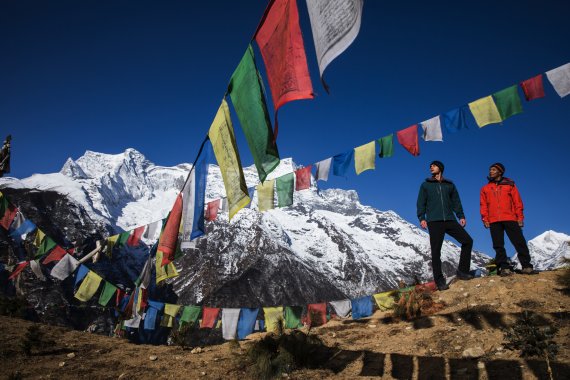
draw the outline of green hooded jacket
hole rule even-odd
[[[460,219],[465,218],[460,198],[457,190],[453,182],[443,177],[441,182],[433,178],[427,178],[420,187],[417,202],[417,216],[420,221],[425,220],[428,222],[437,221],[447,221],[456,220],[455,215]]]

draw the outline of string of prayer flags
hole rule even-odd
[[[166,279],[171,278],[178,276],[178,273],[175,266],[172,262],[168,262],[166,265],[162,265],[164,258],[164,254],[161,250],[157,250],[155,264],[156,280],[156,284],[158,284]]]
[[[492,95],[497,108],[499,112],[500,116],[503,121],[512,116],[523,112],[517,85],[513,85],[495,93]]]
[[[570,63],[566,64],[552,70],[546,72],[545,74],[560,97],[564,97],[570,94]]]
[[[265,95],[263,90],[261,78],[257,69],[252,46],[250,44],[241,61],[231,77],[228,91],[254,160],[260,181],[264,182],[268,174],[278,166],[280,161],[265,101]]]
[[[62,259],[67,253],[61,246],[57,245],[56,245],[54,249],[45,257],[42,263],[46,265],[54,261],[58,261]]]
[[[443,141],[440,116],[436,116],[432,118],[422,122],[421,126],[423,130],[423,136],[424,141]]]
[[[117,289],[117,287],[109,282],[105,280],[103,289],[100,294],[98,303],[105,308],[115,293]]]
[[[80,264],[79,261],[69,254],[67,254],[51,269],[50,275],[55,278],[63,281],[71,274],[75,271]]]
[[[209,221],[213,221],[217,219],[217,215],[220,208],[221,199],[218,199],[208,202],[206,210],[206,220]]]
[[[159,313],[163,310],[165,304],[163,303],[151,300],[148,300],[148,305],[145,316],[144,323],[144,329],[149,330],[154,330],[156,325],[156,321]]]
[[[324,72],[327,66],[337,57],[349,47],[358,35],[361,23],[363,4],[363,0],[306,0],[319,68],[321,80],[326,91],[328,92],[328,87],[323,78]]]
[[[340,176],[345,177],[352,160],[354,154],[354,150],[352,149],[344,153],[333,156],[332,160],[333,162],[333,174],[336,176]]]
[[[237,327],[239,319],[240,312],[240,308],[222,308],[222,335],[224,339],[229,340],[235,340],[237,333]]]
[[[229,205],[229,219],[231,220],[236,213],[250,202],[245,179],[230,116],[229,108],[224,98],[210,127],[208,135],[212,144],[215,155],[220,168]]]
[[[11,274],[8,278],[8,280],[11,280],[16,278],[26,267],[29,263],[29,261],[25,261],[17,264],[15,268]]]
[[[275,180],[268,180],[263,183],[257,185],[258,201],[258,210],[261,212],[269,210],[274,208],[274,184]]]
[[[186,324],[193,325],[198,320],[201,310],[202,309],[198,306],[184,306],[180,319],[179,328],[180,330]]]
[[[89,268],[82,264],[81,265],[80,263],[79,268],[75,274],[74,287],[78,287],[76,286],[86,277],[90,270],[89,269]]]
[[[382,158],[388,158],[393,156],[393,134],[391,134],[378,139],[379,147],[380,145],[380,150],[379,157]]]
[[[278,331],[279,324],[283,317],[283,307],[279,306],[280,307],[265,307],[263,308],[265,319],[265,326],[267,332],[274,332]]]
[[[525,95],[525,99],[528,101],[545,97],[545,94],[543,84],[543,76],[544,75],[540,74],[521,82],[520,85]]]
[[[100,285],[102,278],[98,274],[94,272],[89,270],[88,273],[75,294],[74,297],[79,300],[85,302],[89,301],[97,291]]]
[[[221,308],[204,307],[203,310],[202,322],[200,328],[214,328],[216,324],[216,320],[217,320],[220,309]]]
[[[326,303],[317,303],[315,304],[309,304],[307,312],[307,324],[313,327],[322,325],[326,324],[327,320]]]
[[[448,132],[453,133],[457,132],[463,129],[468,129],[465,112],[465,107],[458,107],[460,108],[453,109],[447,112],[442,115],[442,120],[445,127]]]
[[[351,311],[351,301],[349,300],[341,300],[337,301],[331,301],[329,302],[338,316],[342,318],[347,318],[349,314]]]
[[[253,333],[256,322],[256,319],[259,312],[259,308],[242,308],[239,317],[237,327],[237,336],[239,340],[242,340],[252,333]]]
[[[272,0],[255,35],[255,39],[260,49],[265,64],[267,77],[270,86],[275,112],[275,122],[274,139],[277,139],[278,131],[278,111],[281,106],[291,101],[305,99],[312,99],[314,96],[306,58],[303,40],[300,27],[296,0]]]
[[[471,111],[476,121],[477,125],[481,128],[487,125],[495,123],[500,123],[502,120],[498,110],[492,96],[489,95],[468,104]]]
[[[332,163],[332,157],[324,160],[320,161],[315,164],[314,164],[316,168],[316,181],[320,180],[324,181],[328,181],[329,174]]]
[[[367,170],[375,170],[376,143],[373,141],[368,143],[355,148],[354,147],[355,169],[357,175],[358,175]]]
[[[180,305],[165,303],[164,314],[162,319],[161,326],[168,327],[173,327],[174,318],[175,318],[179,311],[181,307]]]
[[[285,207],[289,206],[293,204],[294,182],[295,181],[293,173],[288,173],[276,179],[276,187],[278,202],[278,207]]]
[[[378,307],[381,311],[385,311],[392,308],[395,302],[393,295],[393,291],[386,291],[388,292],[379,293],[372,295],[375,300]]]
[[[295,172],[295,178],[296,176],[295,184],[296,188],[294,189],[297,191],[305,190],[310,188],[311,178],[311,172],[312,166],[310,165],[301,169],[297,169]]]
[[[413,125],[409,127],[404,129],[397,132],[397,137],[398,141],[408,152],[414,156],[419,156],[420,152],[419,148],[418,133],[418,125]]]
[[[371,316],[373,312],[373,308],[372,297],[368,296],[364,296],[355,299],[351,299],[352,313],[352,318],[356,320],[356,319],[360,319],[366,317]]]
[[[142,226],[134,229],[132,233],[130,235],[127,241],[127,245],[134,247],[138,246],[140,242],[140,240],[145,230],[146,226]]]
[[[8,230],[18,212],[18,209],[12,205],[4,195],[0,191],[0,225],[6,230]]]
[[[285,328],[291,329],[295,329],[301,327],[302,327],[302,318],[303,306],[286,306],[284,310],[285,316],[284,320],[285,322]]]
[[[173,261],[177,245],[182,213],[182,195],[178,194],[163,231],[159,241],[158,250],[163,251],[163,256],[161,265],[163,266]]]

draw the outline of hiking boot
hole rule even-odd
[[[502,277],[505,277],[513,275],[513,271],[511,269],[507,268],[502,268],[504,269],[500,269],[499,275]]]
[[[443,281],[438,281],[436,282],[436,286],[439,291],[444,291],[448,289],[449,289],[449,287],[445,280],[441,280]]]
[[[473,279],[474,277],[473,275],[469,273],[465,273],[461,271],[457,270],[456,275],[457,279],[461,280],[465,280],[465,281]]]
[[[536,272],[532,267],[527,267],[522,269],[521,273],[527,275],[531,275],[538,274],[537,270]]]

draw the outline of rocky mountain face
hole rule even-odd
[[[534,238],[528,242],[532,263],[535,269],[540,270],[546,270],[559,268],[569,264],[570,262],[570,235],[549,230]],[[518,264],[517,256],[515,253],[513,260]]]
[[[391,211],[382,211],[360,204],[356,191],[335,189],[320,191],[313,182],[310,189],[294,193],[294,205],[261,213],[257,212],[257,193],[253,196],[252,207],[241,211],[229,222],[227,213],[221,213],[216,221],[207,223],[207,235],[197,240],[195,249],[188,250],[176,263],[180,275],[172,283],[179,297],[179,303],[189,304],[201,302],[205,304],[226,307],[289,304],[301,304],[360,296],[397,287],[398,282],[427,281],[431,279],[430,253],[428,234]],[[0,178],[0,188],[31,219],[43,230],[60,242],[103,237],[162,219],[167,215],[191,165],[183,164],[172,167],[156,166],[134,149],[127,149],[124,153],[113,155],[90,152],[76,160],[69,159],[59,173],[32,176],[22,180]],[[225,195],[220,169],[210,164],[206,197],[208,201]],[[446,241],[442,249],[443,270],[448,275],[453,275],[458,263],[458,246]],[[296,168],[292,159],[284,159],[268,179],[275,178]],[[243,169],[249,188],[259,183],[254,166]],[[480,252],[473,252],[472,269],[483,266],[489,258]]]

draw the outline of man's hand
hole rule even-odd
[[[427,229],[427,224],[426,220],[422,220],[420,223],[420,225],[423,229]]]
[[[485,221],[483,223],[485,228],[489,229],[488,228],[490,227],[490,223]]]
[[[466,223],[466,219],[465,218],[461,218],[463,219],[460,219],[459,224],[463,227],[465,227]]]
[[[522,220],[518,221],[519,228],[520,226],[521,228],[524,227],[524,222],[525,221]]]

